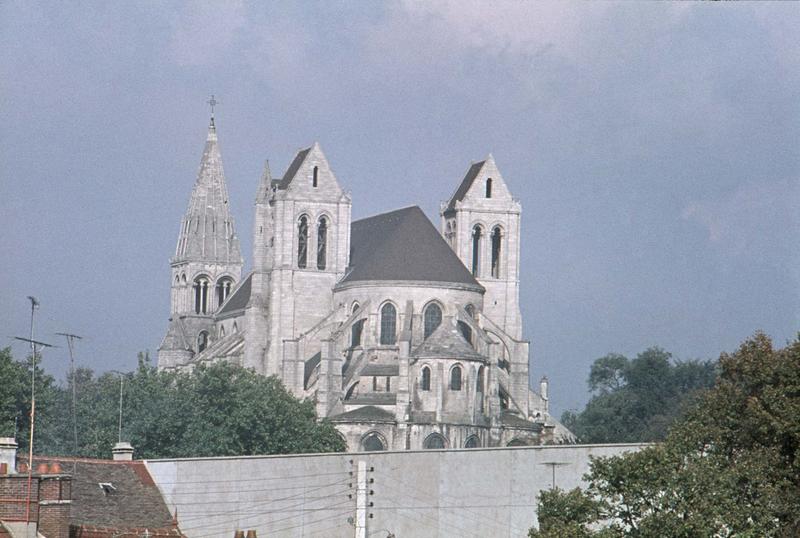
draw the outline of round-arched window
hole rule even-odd
[[[421,372],[420,389],[423,391],[430,391],[431,381],[431,369],[427,366],[423,366]]]
[[[380,345],[392,345],[396,343],[396,339],[397,315],[395,307],[391,303],[387,303],[381,308],[380,331]]]
[[[364,451],[383,451],[387,449],[380,435],[375,432],[373,432],[366,435],[362,441],[362,446]]]
[[[477,448],[480,446],[480,442],[477,436],[473,435],[468,438],[464,446],[464,448]]]
[[[209,335],[207,331],[202,331],[198,334],[197,341],[197,345],[198,353],[202,352],[208,347],[209,339]]]
[[[426,308],[424,312],[424,338],[428,338],[436,329],[441,324],[442,318],[442,311],[438,304],[434,303],[430,303]]]
[[[441,434],[435,433],[431,433],[425,440],[423,444],[423,449],[442,449],[446,448],[446,440]]]
[[[303,269],[307,267],[308,251],[308,218],[305,214],[299,218],[298,225],[297,267]]]
[[[451,369],[450,376],[450,390],[455,391],[460,391],[462,386],[462,370],[461,366],[457,365]]]

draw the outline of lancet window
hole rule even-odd
[[[321,217],[318,222],[317,231],[317,268],[323,271],[326,267],[327,249],[327,241],[328,221],[326,217]]]
[[[298,224],[298,247],[297,266],[302,269],[307,267],[308,247],[308,217],[304,215],[300,217]]]

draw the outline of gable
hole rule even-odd
[[[310,200],[339,200],[344,193],[339,184],[319,144],[315,143],[314,145],[298,152],[281,180],[275,181],[275,185],[279,191],[284,191],[289,198],[300,197]]]
[[[468,205],[479,204],[483,206],[504,205],[513,202],[513,198],[492,156],[490,154],[487,159],[471,165],[455,192],[448,202],[445,213],[450,213],[455,210],[457,203]],[[491,188],[487,190],[487,182],[491,182]]]

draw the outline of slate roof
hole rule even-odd
[[[418,358],[451,358],[475,360],[486,360],[484,356],[478,353],[464,337],[455,322],[452,318],[446,318],[432,334],[421,344],[413,351],[412,356]]]
[[[139,528],[173,528],[173,519],[168,508],[144,463],[140,461],[123,462],[108,460],[97,460],[79,459],[74,464],[76,470],[72,473],[74,459],[62,458],[36,457],[35,462],[58,462],[66,474],[72,474],[72,500],[70,512],[70,525],[116,528],[120,529]],[[100,487],[98,483],[111,483],[115,489],[107,493]]]
[[[399,365],[395,364],[366,364],[360,373],[361,376],[399,376]]]
[[[501,425],[516,429],[524,429],[538,432],[542,430],[542,425],[540,424],[529,421],[515,414],[506,411],[501,414]]]
[[[449,212],[455,209],[455,205],[457,201],[461,201],[469,190],[486,161],[485,160],[472,164],[458,188],[451,198],[445,211]]]
[[[294,178],[305,159],[313,147],[310,147],[303,150],[299,151],[287,170],[284,176],[281,180],[276,182],[276,186],[280,189],[286,189]]]
[[[240,283],[225,302],[220,310],[216,314],[217,317],[233,312],[244,309],[247,305],[251,296],[252,280],[253,273],[249,273]]]
[[[315,368],[320,364],[321,358],[321,352],[318,352],[309,359],[305,361],[304,366],[304,385],[307,389],[309,380]]]
[[[329,417],[330,422],[356,422],[379,423],[391,423],[395,422],[395,418],[392,413],[374,406],[366,406]]]
[[[351,228],[351,250],[349,270],[338,285],[361,281],[428,281],[452,283],[471,286],[478,290],[484,290],[463,264],[419,207],[412,206],[352,222]]]
[[[170,319],[167,332],[158,348],[160,349],[183,350],[190,349],[186,332],[183,322],[179,317],[176,316]]]

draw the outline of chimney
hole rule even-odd
[[[18,444],[13,437],[0,437],[0,467],[5,467],[8,474],[16,474],[16,456]]]
[[[130,443],[126,442],[119,442],[114,445],[112,452],[114,461],[132,461],[134,449]]]

